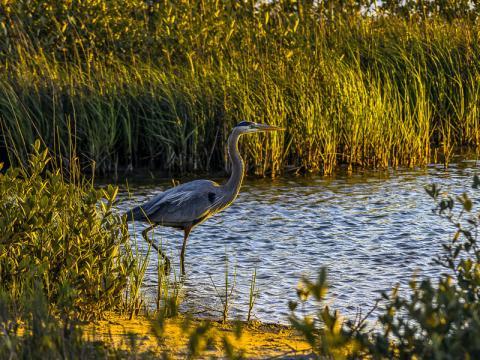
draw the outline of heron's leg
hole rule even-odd
[[[184,258],[185,257],[186,245],[189,234],[191,230],[191,227],[186,227],[184,230],[184,238],[181,253],[180,259],[180,263],[182,275],[185,275]]]
[[[165,263],[165,272],[168,273],[170,268],[170,261],[167,256],[163,253],[153,241],[153,239],[149,239],[148,236],[148,232],[152,230],[155,226],[153,225],[142,231],[142,235],[145,240],[152,246],[163,259]]]

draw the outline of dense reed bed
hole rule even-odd
[[[337,166],[377,168],[424,165],[433,160],[448,162],[455,148],[461,146],[477,148],[480,144],[479,120],[480,86],[479,40],[475,12],[450,16],[434,13],[426,14],[412,8],[405,12],[389,9],[389,2],[375,12],[361,11],[360,1],[354,7],[325,8],[323,1],[314,6],[310,2],[274,1],[261,5],[253,1],[238,2],[168,1],[147,2],[132,0],[127,2],[92,0],[81,6],[54,0],[42,2],[35,7],[27,1],[16,0],[4,6],[0,18],[4,31],[0,41],[0,117],[4,155],[12,148],[22,155],[35,138],[41,137],[46,145],[68,158],[72,142],[85,164],[93,160],[97,170],[108,171],[146,166],[176,174],[224,169],[227,163],[225,143],[232,126],[242,119],[287,127],[285,134],[246,138],[244,151],[250,173],[274,176],[283,171],[312,171],[330,175]]]

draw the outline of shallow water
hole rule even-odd
[[[478,168],[474,161],[463,161],[453,165],[447,170],[435,165],[426,169],[363,173],[350,176],[338,176],[334,178],[294,178],[246,181],[236,202],[230,207],[194,229],[190,236],[187,248],[186,263],[187,276],[182,287],[185,297],[182,309],[209,316],[220,316],[221,302],[217,293],[224,291],[226,258],[228,258],[231,275],[236,270],[236,284],[232,296],[232,307],[230,317],[245,317],[247,313],[251,275],[256,267],[259,293],[253,312],[253,317],[266,322],[287,322],[289,300],[296,300],[296,288],[301,276],[315,277],[321,267],[327,267],[329,287],[327,303],[340,310],[342,314],[352,317],[360,310],[365,313],[372,307],[382,291],[388,291],[399,282],[403,292],[412,276],[437,276],[442,269],[432,261],[452,233],[438,217],[432,214],[433,203],[424,190],[424,186],[433,182],[441,185],[444,190],[454,193],[471,192],[470,186],[473,175]],[[129,186],[133,197],[128,198],[125,190],[121,195],[119,207],[123,210],[143,201],[149,196],[170,187],[169,181],[147,185]],[[178,257],[183,237],[182,231],[158,227],[154,235],[178,267]],[[144,286],[154,296],[157,278],[157,261],[152,254]],[[139,223],[129,229],[140,239],[144,225]],[[141,251],[146,252],[147,246],[139,239]],[[308,303],[305,311],[311,311],[314,304]]]

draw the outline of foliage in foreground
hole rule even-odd
[[[156,354],[138,347],[141,342],[134,334],[123,334],[125,339],[121,344],[95,341],[95,334],[88,334],[81,328],[82,320],[94,320],[107,316],[110,311],[123,313],[126,309],[131,317],[140,310],[142,299],[142,283],[148,256],[143,257],[133,252],[126,225],[121,217],[112,211],[117,189],[112,187],[96,190],[92,183],[79,176],[77,164],[71,158],[70,173],[66,176],[53,161],[48,152],[36,141],[24,167],[12,167],[0,174],[0,359],[155,359],[161,356],[168,358],[168,353]],[[233,359],[241,357],[241,349],[236,349],[229,337],[219,335],[208,322],[193,326],[186,320],[181,335],[189,340],[185,353],[194,358],[206,352],[216,338],[220,342],[226,356]],[[178,314],[178,293],[171,294],[167,279],[159,279],[158,318],[153,325],[153,333],[160,346],[165,329],[165,318]],[[240,336],[240,329],[234,335]]]
[[[456,197],[442,195],[438,187],[434,185],[426,189],[437,205],[434,211],[457,230],[449,243],[443,245],[445,253],[435,261],[447,271],[436,281],[430,279],[410,281],[411,295],[407,297],[400,296],[396,288],[391,295],[382,295],[387,302],[384,312],[378,317],[379,329],[367,329],[366,319],[344,322],[337,311],[331,311],[328,306],[320,307],[315,316],[299,316],[296,310],[297,303],[290,304],[292,310],[290,319],[293,326],[302,332],[317,354],[321,356],[339,358],[371,357],[375,359],[475,359],[480,357],[480,249],[478,241],[478,232],[480,224],[480,212],[475,212],[472,201],[466,194]],[[327,291],[326,273],[323,269],[315,283],[305,278],[298,292],[301,302],[312,296],[319,303],[324,299]],[[474,176],[473,189],[480,189],[480,178]],[[456,204],[461,205],[457,212]]]
[[[0,360],[25,359],[70,359],[74,360],[95,359],[172,359],[170,350],[176,353],[183,353],[190,359],[201,357],[207,352],[217,348],[213,347],[214,341],[218,344],[227,359],[242,359],[242,349],[236,347],[235,340],[216,331],[211,322],[201,322],[197,324],[190,324],[189,319],[185,320],[178,335],[178,340],[187,344],[179,344],[177,349],[157,350],[162,348],[165,329],[165,319],[161,317],[152,322],[153,329],[151,335],[160,347],[156,350],[143,346],[143,338],[134,333],[125,332],[116,338],[112,333],[101,341],[97,339],[94,332],[87,332],[77,320],[66,317],[62,319],[52,313],[52,304],[50,304],[41,287],[37,287],[20,299],[13,299],[11,295],[4,291],[0,291]],[[241,335],[241,328],[233,334],[237,340]],[[149,321],[146,327],[151,326]]]
[[[84,338],[81,330],[76,326],[76,322],[66,318],[60,320],[51,314],[51,307],[40,286],[27,293],[23,294],[22,299],[13,299],[11,295],[4,291],[0,292],[0,359],[95,359],[120,357],[121,353],[98,342],[90,341]],[[22,307],[17,307],[20,301]]]
[[[339,165],[373,167],[426,165],[432,158],[448,163],[454,146],[479,147],[480,75],[478,17],[479,8],[476,3],[393,0],[378,2],[376,12],[367,14],[361,11],[372,5],[372,1],[306,1],[286,0],[264,1],[197,1],[89,0],[84,2],[11,0],[3,3],[0,12],[0,126],[7,139],[3,147],[21,152],[38,136],[51,148],[68,158],[68,143],[73,137],[84,162],[96,161],[96,169],[104,171],[145,166],[176,173],[196,171],[224,170],[227,160],[225,145],[230,129],[240,120],[266,122],[285,127],[287,132],[266,137],[252,136],[245,140],[245,155],[250,173],[273,176],[282,171],[311,171],[329,174]]]
[[[12,168],[0,175],[0,281],[0,358],[92,358],[137,356],[135,347],[125,354],[106,345],[87,341],[70,316],[87,319],[99,316],[107,310],[118,308],[128,281],[128,274],[135,262],[130,252],[120,252],[120,244],[128,250],[128,236],[121,220],[110,212],[116,190],[94,190],[91,185],[65,181],[63,174],[52,167],[47,169],[50,158],[37,141],[27,167],[20,169]],[[384,295],[387,302],[386,308],[379,318],[379,329],[368,329],[365,319],[343,322],[338,312],[322,306],[314,316],[300,316],[297,312],[297,303],[291,303],[291,324],[305,336],[318,356],[341,358],[370,357],[376,359],[405,358],[480,358],[480,248],[478,244],[479,213],[474,211],[473,201],[466,194],[456,197],[442,195],[439,187],[431,186],[426,191],[436,202],[435,212],[457,230],[450,242],[444,245],[445,253],[436,261],[447,270],[436,283],[430,279],[411,282],[411,296],[402,298],[395,289],[390,296]],[[193,357],[200,355],[212,344],[214,334],[207,323],[190,330],[189,354]],[[301,302],[311,297],[320,302],[324,299],[327,291],[326,272],[322,270],[316,283],[304,278],[298,293]],[[224,337],[223,344],[226,357],[239,358],[243,353]],[[155,330],[160,343],[163,330],[163,315],[172,311],[159,311],[160,319]],[[480,188],[480,178],[474,176],[473,189]]]
[[[28,165],[22,168],[10,168],[4,173],[0,173],[0,287],[14,298],[19,299],[29,293],[39,284],[46,294],[48,302],[62,309],[73,310],[76,316],[87,319],[97,318],[105,311],[118,308],[121,304],[130,274],[134,268],[135,263],[130,247],[128,231],[120,216],[111,211],[117,190],[113,187],[97,190],[88,182],[78,182],[73,174],[70,182],[66,181],[61,171],[54,166],[47,167],[51,159],[47,150],[41,150],[39,141],[37,141],[30,156]]]

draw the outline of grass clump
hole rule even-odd
[[[312,316],[298,314],[296,301],[290,304],[291,314],[290,319],[293,326],[302,332],[318,356],[328,358],[341,358],[404,359],[408,358],[429,359],[471,359],[480,357],[480,250],[478,242],[479,214],[473,207],[473,202],[467,194],[456,197],[441,194],[440,189],[433,185],[426,190],[436,203],[435,212],[449,224],[453,225],[456,230],[449,243],[443,244],[444,254],[435,260],[445,271],[438,280],[426,279],[419,281],[413,279],[410,283],[411,294],[407,297],[401,296],[396,287],[390,295],[382,294],[385,305],[377,319],[377,327],[371,328],[367,326],[367,319],[371,312],[366,316],[355,321],[344,321],[338,311],[331,311],[328,306],[319,306],[317,313]],[[327,290],[326,271],[322,270],[316,282],[304,278],[298,292],[300,303],[312,296],[318,302],[324,301]],[[473,185],[474,189],[480,189],[480,178],[475,175]]]
[[[129,249],[129,237],[127,229],[120,216],[114,213],[112,209],[117,190],[112,187],[96,190],[89,181],[66,180],[60,170],[48,165],[51,161],[48,150],[42,150],[38,140],[29,159],[28,165],[22,168],[11,168],[0,174],[0,286],[15,299],[19,299],[40,283],[49,303],[60,309],[64,308],[82,319],[92,319],[100,317],[106,311],[120,308],[130,272],[134,269],[135,261]]]

